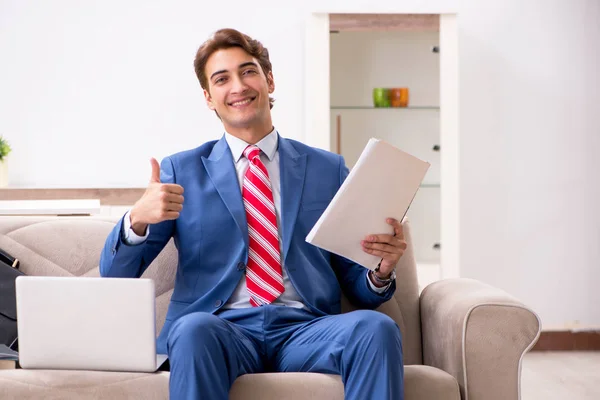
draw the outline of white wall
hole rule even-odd
[[[107,1],[102,2],[6,0],[0,1],[0,131],[14,143],[11,181],[18,186],[144,186],[149,173],[148,156],[160,157],[220,135],[218,121],[205,109],[191,66],[196,47],[215,29],[231,25],[261,39],[271,50],[277,87],[274,115],[276,125],[285,136],[303,138],[304,28],[308,12],[459,12],[460,90],[461,216],[461,275],[481,279],[513,293],[539,312],[546,328],[571,326],[577,320],[582,327],[600,326],[600,245],[600,183],[596,177],[600,162],[596,149],[600,148],[600,78],[600,2],[595,0],[551,1],[490,0],[378,2],[353,0],[309,0],[291,9],[272,1],[251,4],[233,0],[226,4],[192,1]]]
[[[571,326],[600,327],[600,235],[599,182],[600,159],[597,154],[600,143],[600,1],[518,1],[504,2],[470,2],[460,9],[460,43],[461,223],[461,274],[490,282],[506,289],[525,300],[541,314],[546,328]]]
[[[203,95],[193,70],[193,61],[197,47],[217,29],[232,26],[263,40],[271,52],[276,80],[276,106],[274,110],[276,126],[285,136],[297,138],[302,136],[302,55],[301,48],[303,36],[303,18],[292,9],[265,10],[240,3],[236,13],[229,3],[225,10],[220,2],[208,7],[205,2],[130,1],[4,0],[0,5],[0,131],[14,147],[10,162],[9,185],[19,187],[100,187],[145,186],[150,172],[149,157],[159,158],[221,136],[223,131],[217,117],[206,108]]]

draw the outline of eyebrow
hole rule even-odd
[[[247,62],[240,64],[237,69],[241,69],[248,66],[253,66],[258,68],[258,65],[254,62]],[[225,73],[229,71],[226,70],[220,70],[213,73],[210,78],[212,80],[213,77],[219,74]]]

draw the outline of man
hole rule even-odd
[[[232,29],[219,30],[198,49],[194,65],[208,105],[222,121],[225,133],[221,139],[163,159],[160,167],[152,158],[152,176],[146,192],[109,235],[100,262],[101,276],[122,277],[139,277],[172,236],[178,249],[179,261],[174,290],[164,326],[157,340],[158,351],[169,355],[171,399],[227,399],[230,387],[239,375],[270,371],[318,372],[342,375],[346,399],[403,399],[403,373],[401,339],[398,326],[384,314],[369,310],[340,314],[341,291],[360,308],[373,309],[391,298],[395,290],[394,269],[406,247],[400,222],[388,219],[396,234],[371,234],[361,243],[363,250],[383,259],[376,273],[307,243],[305,238],[339,188],[348,173],[342,157],[281,137],[272,125],[271,114],[275,86],[267,49],[259,42]]]

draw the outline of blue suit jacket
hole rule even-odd
[[[184,187],[184,206],[179,219],[152,225],[147,242],[134,246],[127,245],[122,239],[122,220],[115,227],[107,239],[100,260],[100,274],[106,277],[139,277],[173,236],[178,251],[179,260],[174,289],[164,325],[157,342],[158,353],[166,353],[166,339],[172,322],[183,315],[194,312],[214,313],[225,304],[244,275],[248,256],[248,232],[241,192],[229,146],[224,138],[206,143],[195,149],[178,153],[164,159],[161,164],[161,182],[178,184]],[[284,265],[291,281],[306,306],[317,316],[340,313],[341,290],[358,307],[371,309],[390,299],[395,290],[395,284],[383,294],[376,294],[368,285],[364,267],[307,243],[305,238],[325,209],[349,172],[341,156],[307,146],[299,142],[279,137],[278,146],[280,161],[281,191],[281,223]]]

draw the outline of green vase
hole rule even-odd
[[[374,88],[373,91],[373,103],[375,107],[390,107],[390,102],[389,89],[383,88]]]

